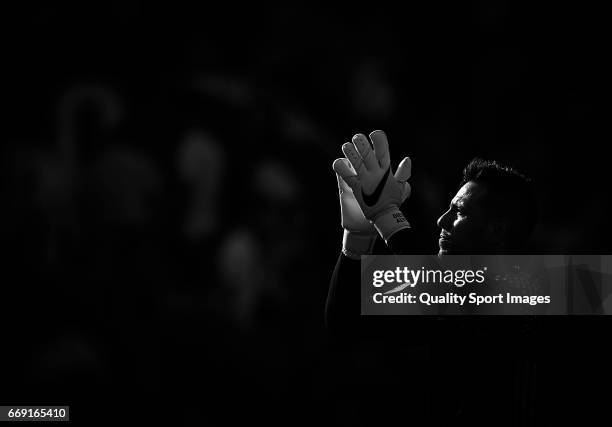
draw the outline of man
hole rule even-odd
[[[411,158],[407,157],[400,162],[396,172],[392,174],[389,147],[387,137],[383,131],[377,130],[369,134],[370,140],[363,134],[356,134],[350,142],[343,144],[342,150],[346,157],[334,160],[333,168],[336,173],[339,191],[343,232],[342,251],[338,259],[331,281],[326,310],[327,323],[331,328],[347,326],[347,322],[364,323],[347,314],[359,309],[359,303],[351,300],[356,297],[352,291],[344,292],[347,286],[353,288],[359,281],[359,262],[361,255],[371,254],[376,240],[380,236],[394,254],[411,252],[413,230],[399,207],[410,195]],[[459,190],[451,201],[448,209],[436,222],[441,229],[438,256],[453,254],[499,254],[519,252],[532,232],[536,221],[537,211],[531,180],[511,167],[501,165],[495,161],[474,159],[464,168]]]
[[[536,215],[535,201],[530,179],[511,168],[492,161],[474,159],[465,168],[459,190],[451,202],[448,210],[436,222],[441,229],[439,255],[458,253],[504,253],[517,251],[524,245],[534,226]],[[401,161],[395,174],[391,174],[390,159],[387,137],[383,131],[375,131],[370,134],[371,144],[363,134],[354,135],[352,143],[346,143],[341,147],[346,157],[334,161],[333,168],[336,172],[339,186],[344,237],[343,254],[350,258],[358,260],[360,255],[370,253],[371,247],[365,244],[376,238],[376,230],[388,244],[394,234],[411,228],[399,209],[400,205],[410,194],[411,188],[407,181],[411,172],[411,160],[407,157]]]
[[[527,347],[515,327],[520,323],[515,321],[509,325],[514,337],[506,336],[497,340],[487,336],[491,329],[482,329],[483,325],[502,325],[487,318],[477,323],[461,318],[447,319],[424,316],[399,318],[390,316],[360,316],[360,256],[372,253],[374,243],[380,235],[391,252],[398,254],[410,252],[413,229],[399,208],[410,195],[411,160],[407,157],[400,162],[396,172],[392,172],[388,141],[384,131],[373,131],[368,137],[359,133],[341,147],[345,157],[334,161],[333,168],[337,175],[343,232],[342,250],[333,273],[326,306],[326,323],[332,331],[350,343],[395,342],[400,344],[389,352],[392,358],[415,350],[415,346],[424,345],[431,356],[427,362],[434,372],[451,361],[462,369],[420,381],[411,375],[405,376],[408,383],[426,388],[435,383],[441,387],[428,393],[449,393],[440,409],[433,410],[439,422],[470,422],[487,420],[495,425],[526,420],[531,415],[524,407],[517,409],[517,400],[529,401],[533,386],[524,380],[517,386],[516,378],[529,376],[532,365],[523,363],[520,356]],[[459,190],[451,201],[448,210],[436,221],[440,229],[438,257],[453,254],[491,254],[516,253],[522,248],[534,227],[536,215],[535,200],[530,180],[515,170],[497,162],[474,159],[465,167]],[[506,412],[506,418],[490,419]],[[413,413],[415,417],[420,408],[414,408]]]
[[[507,253],[519,251],[523,248],[534,227],[536,220],[536,203],[530,179],[510,167],[502,166],[498,162],[474,159],[465,167],[460,189],[451,202],[448,210],[436,221],[441,230],[439,242],[439,255],[458,253]]]

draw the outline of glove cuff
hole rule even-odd
[[[374,244],[378,236],[375,232],[371,233],[364,233],[352,232],[345,229],[344,232],[342,246],[342,253],[349,258],[357,260],[361,260],[361,255],[371,254],[373,249]]]
[[[409,223],[397,206],[393,206],[388,209],[379,215],[377,217],[374,221],[374,225],[377,231],[387,244],[392,235],[400,230],[411,227]]]

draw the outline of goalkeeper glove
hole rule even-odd
[[[333,164],[333,168],[352,191],[353,197],[362,211],[365,218],[373,222],[376,229],[387,243],[391,236],[401,229],[411,227],[399,209],[400,204],[410,195],[411,188],[407,181],[411,173],[411,163],[410,158],[406,157],[400,163],[395,174],[391,172],[390,156],[387,138],[383,131],[375,131],[370,134],[371,144],[363,134],[358,134],[354,136],[351,143],[345,143],[341,148],[347,159],[336,159]]]

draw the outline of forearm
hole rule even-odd
[[[395,254],[401,254],[414,253],[414,248],[415,244],[414,240],[414,231],[410,228],[406,228],[399,231],[392,236],[386,243],[388,248]]]
[[[357,233],[344,230],[342,245],[342,252],[339,256],[332,274],[325,309],[325,322],[328,329],[334,333],[339,333],[343,335],[354,335],[358,330],[363,329],[360,311],[360,288],[361,284],[360,271],[360,262],[361,256],[371,254],[379,233],[381,238],[387,237],[386,244],[394,253],[402,253],[410,248],[411,227],[397,208],[386,218],[383,226],[376,227],[378,233]]]
[[[325,310],[325,319],[326,327],[335,335],[353,335],[358,328],[360,313],[360,295],[359,291],[360,279],[360,261],[348,258],[348,257],[340,253],[331,277]]]

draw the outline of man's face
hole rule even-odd
[[[438,219],[437,223],[441,230],[439,242],[439,256],[460,253],[477,253],[489,249],[493,249],[494,242],[490,233],[484,207],[483,200],[486,190],[482,184],[471,181],[461,187],[450,203],[449,209]]]

